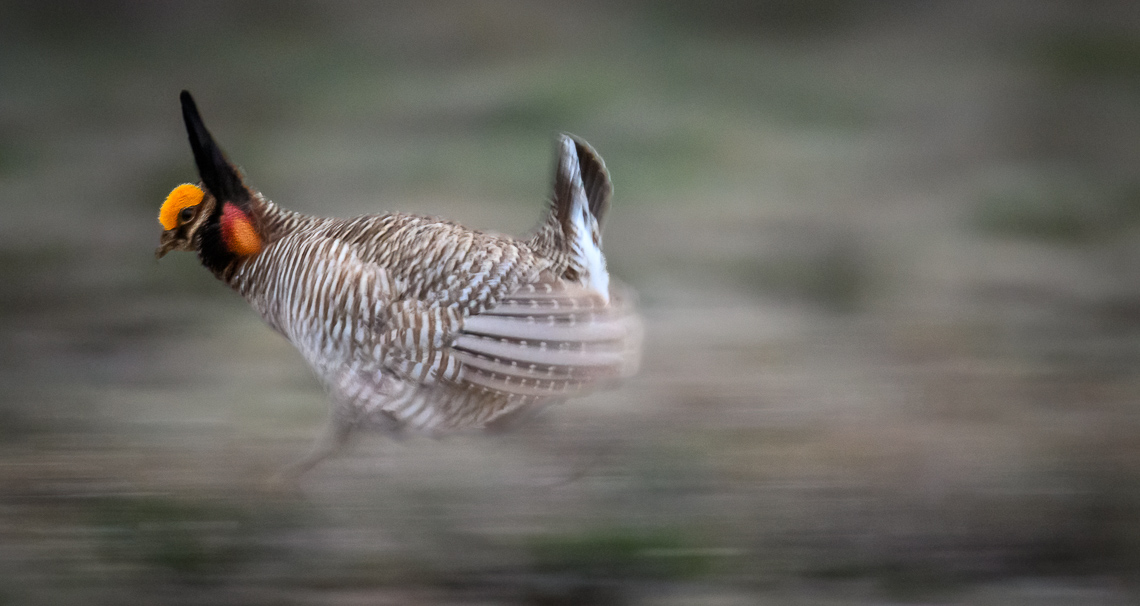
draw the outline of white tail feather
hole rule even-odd
[[[567,220],[563,224],[573,260],[573,264],[581,270],[580,283],[587,287],[607,301],[609,297],[609,276],[604,255],[600,246],[601,239],[598,218],[591,213],[589,201],[583,183],[577,143],[570,135],[562,135],[559,162],[559,179],[569,185],[568,200],[558,201],[563,204],[569,204]]]

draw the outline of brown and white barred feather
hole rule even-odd
[[[261,253],[238,262],[223,277],[298,348],[336,400],[339,423],[435,431],[479,427],[520,408],[579,395],[607,381],[633,373],[639,356],[640,332],[631,291],[610,281],[600,246],[600,231],[611,190],[603,162],[584,141],[562,136],[553,202],[547,219],[528,241],[474,231],[450,222],[402,214],[375,215],[344,220],[309,217],[280,209],[260,196],[257,200],[260,225],[274,235]]]

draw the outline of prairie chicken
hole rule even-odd
[[[549,211],[535,232],[525,239],[485,233],[438,219],[398,213],[369,215],[348,219],[316,217],[282,209],[248,186],[208,133],[190,93],[181,92],[182,112],[201,182],[175,187],[160,209],[159,220],[164,229],[156,257],[175,250],[196,252],[202,264],[247,300],[265,321],[296,347],[324,385],[332,401],[329,425],[310,453],[290,469],[298,474],[340,448],[354,429],[420,430],[432,433],[487,426],[535,406],[575,396],[634,371],[639,360],[639,326],[630,291],[610,280],[601,246],[601,227],[613,191],[603,161],[587,143],[570,135],[560,136],[554,190]]]

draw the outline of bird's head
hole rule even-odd
[[[186,90],[181,95],[182,111],[190,143],[201,180],[199,184],[184,184],[177,187],[168,195],[160,210],[158,218],[164,229],[156,255],[159,259],[170,251],[197,251],[203,263],[215,271],[220,271],[236,259],[256,254],[261,250],[263,242],[254,205],[255,194],[246,186],[236,168],[229,162],[204,125],[193,99]]]

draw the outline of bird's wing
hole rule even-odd
[[[586,287],[542,273],[537,281],[521,286],[480,313],[465,316],[460,308],[415,301],[393,303],[388,316],[384,366],[403,380],[403,387],[417,387],[395,398],[383,409],[400,420],[419,427],[482,425],[503,414],[533,403],[580,395],[608,381],[633,374],[639,359],[641,330],[630,291],[615,283],[608,303]]]
[[[611,301],[606,301],[587,287],[544,274],[538,282],[526,285],[501,300],[499,304],[483,313],[466,318],[460,331],[451,344],[451,353],[462,365],[460,380],[482,389],[515,394],[541,396],[568,396],[591,388],[603,381],[633,374],[639,358],[640,329],[630,291],[617,284],[611,289]]]
[[[349,344],[354,356],[346,369],[326,369],[336,377],[326,377],[340,397],[371,409],[377,408],[401,422],[424,428],[479,426],[499,415],[529,404],[576,395],[632,372],[637,362],[640,330],[630,293],[615,283],[608,302],[586,286],[554,276],[524,250],[510,257],[515,262],[466,264],[475,271],[455,271],[453,279],[438,278],[441,289],[413,293],[388,267],[356,252],[356,246],[339,238],[308,238],[303,246],[281,246],[288,267],[301,268],[281,274],[283,296],[274,298],[276,308],[283,305],[306,326],[323,326],[318,330],[296,330],[295,342],[319,367],[330,343]]]

